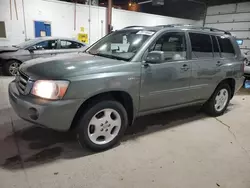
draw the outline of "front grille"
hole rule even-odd
[[[17,87],[20,93],[22,94],[26,94],[26,90],[29,78],[24,74],[21,72],[19,70],[16,76],[16,81]]]

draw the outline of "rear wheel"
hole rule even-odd
[[[15,60],[10,60],[6,62],[3,67],[4,73],[5,75],[10,76],[15,76],[17,73],[19,67],[21,63],[19,61]]]
[[[94,105],[87,110],[83,115],[80,121],[79,121],[77,133],[77,138],[81,146],[85,145],[88,148],[95,151],[100,151],[108,149],[115,145],[120,139],[123,135],[127,127],[128,122],[127,113],[123,106],[119,102],[110,100],[108,101],[102,101]]]
[[[217,88],[212,96],[207,102],[205,105],[205,109],[208,113],[210,115],[215,116],[219,116],[223,114],[226,110],[230,101],[231,97],[231,91],[232,93],[230,86],[226,83],[224,83],[217,87]]]

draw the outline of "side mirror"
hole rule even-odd
[[[36,50],[35,46],[32,46],[28,48],[28,51],[31,53],[35,52],[33,51]]]
[[[146,60],[147,63],[156,64],[162,63],[165,59],[164,56],[164,52],[160,51],[152,51],[147,55]]]

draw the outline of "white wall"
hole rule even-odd
[[[26,24],[27,38],[31,39],[35,37],[34,21],[46,21],[51,22],[51,30],[52,36],[71,37],[75,37],[80,30],[80,27],[84,27],[87,34],[88,32],[90,39],[90,43],[93,43],[102,37],[106,34],[106,8],[96,6],[92,6],[77,4],[76,9],[76,30],[74,30],[74,16],[75,4],[53,0],[24,0],[24,13]],[[182,19],[135,12],[115,9],[113,9],[112,22],[114,29],[119,29],[133,25],[144,25],[148,26],[179,23],[192,24],[200,23],[193,20]],[[9,0],[0,0],[0,21],[5,21],[7,34],[7,39],[0,39],[0,46],[17,44],[25,40],[23,9],[22,6],[22,0],[16,0],[19,19],[16,21],[13,3],[12,2],[13,15],[13,19],[10,21],[9,6]]]
[[[64,37],[68,36],[71,36],[73,31],[74,7],[71,5],[66,3],[62,3],[58,4],[59,3],[51,1],[29,0],[25,0],[25,13],[27,29],[27,37],[30,38],[34,38],[35,32],[34,25],[34,21],[46,21],[51,22],[51,33],[53,37],[55,35]],[[59,10],[61,12],[58,14]]]
[[[2,45],[6,45],[10,44],[19,43],[23,41],[24,41],[25,37],[24,32],[23,16],[22,5],[22,1],[20,0],[16,0],[17,6],[18,20],[17,20],[15,11],[13,2],[12,5],[12,19],[11,21],[10,14],[10,9],[9,0],[0,0],[0,21],[5,21],[5,23],[7,39],[0,38],[0,46]]]
[[[71,3],[63,2],[55,0],[24,0],[25,17],[27,38],[31,39],[35,37],[34,21],[46,21],[51,22],[51,32],[52,36],[67,37],[76,37],[76,34],[80,31],[80,27],[84,27],[86,33],[91,32],[90,37],[90,43],[94,42],[100,38],[105,35],[106,29],[106,9],[102,7],[92,6],[77,4],[76,9],[76,30],[74,30],[74,16],[75,4]],[[0,21],[5,21],[7,34],[7,39],[0,39],[0,46],[16,44],[25,41],[24,26],[24,22],[22,8],[22,0],[17,0],[17,6],[19,19],[16,20],[13,7],[13,18],[14,19],[10,20],[9,8],[9,0],[0,0]]]
[[[91,20],[90,29],[90,38],[91,38],[90,42],[93,43],[100,39],[102,37],[106,35],[106,20],[107,22],[106,15],[106,8],[96,7],[98,6],[94,7],[93,7],[90,12],[90,22]]]
[[[106,20],[102,19],[106,17],[106,12],[105,8],[92,6],[91,7],[87,5],[77,4],[76,9],[76,30],[74,30],[74,18],[75,4],[71,3],[55,1],[56,0],[25,0],[25,13],[27,25],[27,34],[28,38],[34,38],[34,32],[35,34],[34,25],[34,21],[47,21],[51,22],[51,30],[52,36],[67,37],[75,37],[78,32],[80,31],[80,27],[84,27],[86,33],[90,34],[90,43],[94,42],[100,38],[105,35],[105,27],[100,27],[104,24],[106,24]],[[101,19],[105,23],[101,24]],[[90,18],[90,23],[88,22]]]
[[[154,26],[158,25],[177,24],[195,24],[199,22],[194,20],[176,18],[150,14],[142,13],[135,12],[117,9],[113,9],[112,14],[112,26],[113,24],[115,30],[123,28],[127,26],[135,25],[138,26]]]
[[[250,50],[250,1],[245,3],[231,4],[225,5],[208,7],[206,19],[206,26],[230,31],[233,35],[240,39],[243,39],[243,45],[240,46],[243,51],[245,51]]]

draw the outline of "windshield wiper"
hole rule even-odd
[[[109,54],[101,53],[92,53],[88,52],[89,54],[99,56],[113,59],[120,60],[129,61],[127,60],[129,59],[125,58],[122,57]]]

